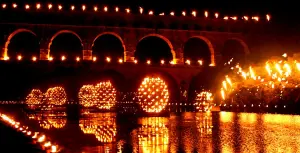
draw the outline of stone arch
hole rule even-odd
[[[119,38],[117,39],[121,42],[123,49],[123,56],[124,54],[123,59],[126,63],[126,47],[124,42],[120,35],[114,32],[104,32],[99,34],[94,38],[91,48],[92,47],[93,49],[95,41],[100,37],[104,35],[111,35],[117,37],[115,38]]]
[[[173,59],[171,60],[174,62],[176,62],[176,52],[175,52],[172,44],[169,39],[162,35],[153,33],[151,34],[149,34],[145,36],[140,39],[139,39],[138,43],[142,41],[144,39],[148,37],[152,37],[151,36],[159,38],[166,42],[170,48],[170,49],[172,56]]]
[[[70,33],[76,36],[80,41],[82,46],[83,46],[81,37],[75,32],[70,30],[61,30],[57,32],[51,37],[50,41],[49,39],[48,49],[47,47],[48,52],[47,57],[48,59],[50,55],[50,48],[54,39],[59,35],[65,33]]]
[[[250,54],[250,51],[248,46],[245,41],[239,38],[230,38],[226,40],[225,40],[223,44],[223,48],[222,49],[221,54],[225,61],[222,62],[228,62],[225,60],[230,60],[228,59],[224,59],[231,54],[235,53],[236,56],[238,54],[236,53],[244,54],[242,55],[246,55]],[[231,48],[229,47],[234,47],[234,50],[230,49],[230,53],[227,49]],[[243,50],[241,51],[238,50]],[[231,56],[233,56],[232,54]],[[239,46],[236,46],[237,45]]]
[[[5,43],[4,47],[4,51],[2,55],[4,56],[2,57],[7,57],[8,55],[8,46],[10,42],[11,39],[17,34],[23,32],[27,32],[33,34],[35,36],[37,36],[34,32],[28,29],[25,29],[21,28],[23,29],[18,29],[11,33],[8,37]]]
[[[185,41],[184,46],[190,39],[195,38],[199,39],[205,42],[207,45],[211,55],[210,60],[211,61],[210,65],[215,65],[215,51],[213,46],[210,40],[207,38],[203,36],[195,36],[188,38],[186,42]]]

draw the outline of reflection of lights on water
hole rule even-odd
[[[199,93],[198,93],[196,97],[194,105],[196,106],[196,110],[201,111],[210,111],[211,107],[210,105],[213,100],[212,94],[211,92],[203,91]]]
[[[43,98],[43,94],[41,90],[37,89],[32,89],[28,96],[26,98],[26,104],[29,105],[34,105],[41,104]]]
[[[163,80],[158,77],[154,78],[155,77],[146,77],[143,81],[138,90],[138,97],[139,103],[143,110],[147,112],[156,112],[154,113],[160,112],[167,106],[169,98],[168,86],[167,85]]]
[[[116,127],[115,114],[108,113],[90,114],[88,112],[88,116],[87,117],[82,119],[79,121],[79,125],[82,131],[86,134],[94,134],[98,141],[105,143],[110,143],[115,141],[116,131]]]
[[[149,117],[147,118],[142,118],[138,121],[142,126],[136,130],[134,130],[132,134],[133,138],[133,152],[168,152],[169,136],[169,132],[167,127],[166,126],[168,120],[167,118],[159,117]]]
[[[54,88],[49,88],[44,95],[45,100],[46,104],[51,105],[62,105],[66,103],[67,98],[66,93],[64,89],[65,88],[59,87],[52,87]]]
[[[80,104],[84,106],[85,107],[89,107],[96,106],[101,109],[110,109],[115,105],[116,101],[116,90],[113,86],[110,81],[104,81],[99,83],[95,86],[91,85],[84,85],[80,90],[78,94],[79,100],[80,100]]]
[[[56,113],[52,113],[48,114],[47,113],[39,114],[31,114],[28,116],[30,120],[34,120],[38,121],[40,127],[44,129],[50,129],[54,128],[56,129],[60,129],[66,126],[67,120],[66,116],[67,116],[66,112],[54,112]]]

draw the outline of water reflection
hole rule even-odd
[[[47,112],[39,113],[29,114],[28,117],[31,120],[36,120],[41,128],[49,130],[54,128],[55,129],[60,129],[66,126],[67,120],[66,116],[67,116],[66,112],[64,111],[62,112]]]

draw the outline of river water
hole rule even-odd
[[[70,119],[65,111],[51,111],[32,111],[28,112],[24,111],[25,115],[20,118],[23,122],[44,132],[48,135],[61,146],[62,152],[71,153],[108,153],[125,152],[148,153],[180,153],[178,152],[192,153],[196,152],[203,153],[211,153],[215,152],[230,153],[295,153],[300,152],[300,116],[294,115],[267,114],[247,113],[218,112],[212,113],[196,113],[188,112],[177,114],[172,114],[165,117],[146,117],[126,116],[114,113],[104,113],[83,111],[79,119]]]

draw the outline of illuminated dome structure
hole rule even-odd
[[[105,143],[110,143],[115,141],[116,131],[116,127],[115,114],[109,113],[101,113],[93,114],[89,113],[88,116],[84,117],[85,118],[80,119],[79,124],[81,130],[86,134],[91,134],[95,135],[96,139],[100,142]]]
[[[85,107],[91,107],[95,106],[100,109],[104,109],[108,110],[115,106],[116,102],[116,90],[110,81],[104,81],[94,85],[96,86],[90,85],[83,85],[78,94],[79,100],[81,105]]]
[[[133,131],[132,133],[133,139],[132,137],[133,143],[133,152],[155,152],[159,153],[164,152],[168,152],[169,144],[169,131],[167,127],[166,128],[166,124],[168,124],[168,119],[163,117],[150,117],[146,118],[142,118],[138,120],[138,123],[142,125],[141,127]]]
[[[205,111],[210,111],[211,107],[211,105],[210,107],[212,101],[213,101],[212,93],[207,91],[203,91],[199,93],[196,96],[194,105],[195,105],[196,110],[201,112],[203,111],[207,112]]]
[[[54,88],[49,88],[44,95],[45,104],[50,105],[63,105],[65,104],[67,100],[67,96],[65,91],[64,88],[60,87],[52,87]]]
[[[152,113],[156,113],[160,112],[167,106],[169,99],[169,93],[167,84],[161,78],[157,77],[146,77],[142,82],[142,83],[138,89],[138,101],[140,105],[145,112]]]
[[[31,91],[26,98],[26,103],[28,106],[37,105],[41,104],[42,103],[43,95],[42,91],[38,89],[32,89]]]

